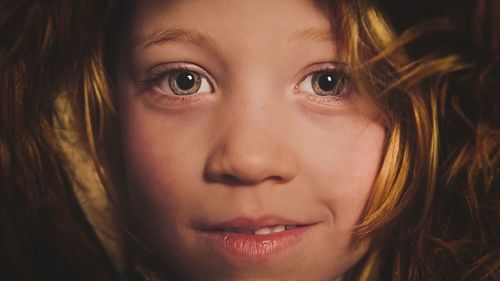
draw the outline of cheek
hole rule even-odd
[[[354,225],[358,222],[380,167],[385,140],[385,128],[378,123],[360,118],[341,120],[342,125],[333,125],[328,130],[322,128],[323,133],[318,133],[319,137],[317,145],[310,148],[311,152],[305,158],[308,164],[303,166],[308,168],[307,176],[309,181],[315,186],[314,193],[316,201],[321,201],[329,207],[334,221],[332,225],[346,231],[350,231]]]
[[[189,209],[190,205],[200,199],[200,192],[196,189],[203,174],[206,142],[203,138],[205,126],[202,122],[193,122],[186,124],[183,120],[174,118],[167,118],[161,113],[155,112],[143,107],[140,103],[129,102],[123,108],[121,116],[125,163],[132,201],[139,213],[151,219],[160,221],[171,220],[171,214],[178,214]]]

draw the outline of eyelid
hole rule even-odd
[[[322,110],[332,110],[334,107],[337,113],[340,108],[344,108],[349,105],[352,97],[352,89],[349,85],[347,88],[342,88],[342,91],[337,95],[318,95],[312,88],[311,91],[302,89],[302,84],[312,82],[312,80],[308,82],[309,77],[312,78],[315,73],[337,71],[341,72],[343,77],[347,80],[350,86],[350,78],[347,64],[339,62],[326,62],[322,63],[317,63],[310,65],[303,70],[299,74],[301,78],[298,83],[295,84],[294,89],[295,94],[304,99],[300,99],[309,102],[305,103],[311,105],[316,110],[322,107]]]
[[[324,71],[341,71],[345,77],[349,80],[349,76],[347,68],[347,64],[342,62],[325,62],[323,63],[318,63],[312,64],[305,68],[305,70],[300,73],[301,77],[298,81],[294,86],[294,92],[300,92],[299,86],[316,73]],[[336,97],[343,96],[340,95]]]
[[[297,83],[295,84],[295,88],[296,88],[298,84],[302,83],[308,76],[316,72],[332,70],[341,69],[347,74],[347,64],[343,62],[333,61],[334,62],[329,62],[315,63],[308,66],[299,74],[300,79],[296,79]]]
[[[196,64],[187,62],[171,62],[157,65],[153,67],[140,77],[139,83],[147,87],[149,87],[153,83],[158,80],[162,78],[167,74],[171,72],[182,70],[186,70],[195,72],[207,79],[211,86],[213,91],[215,91],[215,85],[216,87],[215,79],[202,67]]]

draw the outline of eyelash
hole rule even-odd
[[[294,89],[297,94],[301,93],[306,94],[307,99],[313,102],[318,103],[324,105],[338,105],[343,104],[348,97],[352,86],[350,78],[346,70],[346,65],[342,63],[328,63],[314,66],[308,70],[306,75],[297,84]],[[334,76],[335,80],[334,90],[337,90],[339,93],[335,95],[321,95],[315,92],[313,84],[311,85],[312,93],[300,89],[300,85],[306,81],[310,79],[312,81],[308,81],[312,84],[313,82],[314,75],[323,73],[330,73],[329,77]]]
[[[307,100],[324,105],[339,105],[344,103],[351,86],[351,82],[349,76],[345,70],[346,68],[345,64],[339,63],[328,63],[317,66],[313,66],[301,80],[294,86],[294,92],[298,94],[306,94]],[[183,95],[169,94],[162,90],[158,85],[158,83],[176,73],[183,71],[194,73],[198,75],[207,82],[210,88],[209,94],[214,92],[214,82],[210,75],[202,68],[190,63],[178,63],[172,64],[159,65],[145,74],[140,81],[141,85],[149,89],[154,88],[160,88],[154,90],[163,92],[158,94],[162,98],[174,102],[186,102],[198,98],[200,93],[187,94]],[[337,76],[340,80],[336,80],[341,83],[339,95],[322,95],[315,93],[307,92],[300,89],[300,85],[311,77],[311,84],[314,74],[331,73]],[[335,89],[337,89],[337,85],[334,85]]]
[[[208,93],[214,93],[213,79],[200,67],[191,63],[176,63],[174,64],[166,64],[157,66],[145,74],[140,80],[140,84],[147,89],[153,89],[158,92],[161,92],[157,94],[163,99],[169,101],[183,102],[191,100],[197,97],[200,93],[178,95],[174,93],[169,94],[162,89],[159,85],[160,81],[169,82],[169,87],[172,92],[170,81],[170,75],[174,75],[183,71],[200,76],[201,83],[206,82],[210,89]]]

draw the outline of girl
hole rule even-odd
[[[498,125],[496,118],[498,59],[498,4],[489,1],[455,3],[456,11],[438,3],[419,14],[420,4],[360,1],[221,1],[166,1],[150,0],[127,3],[62,1],[49,3],[29,2],[3,4],[1,28],[2,96],[2,199],[2,272],[19,280],[327,280],[495,280],[499,278]]]

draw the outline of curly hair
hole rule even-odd
[[[500,223],[498,180],[499,145],[500,133],[498,126],[498,77],[500,66],[498,19],[494,17],[500,8],[500,4],[486,1],[453,3],[455,8],[450,10],[450,3],[440,2],[436,4],[391,1],[346,3],[335,2],[333,9],[336,13],[333,25],[344,42],[346,57],[351,59],[351,65],[359,65],[358,84],[362,93],[374,99],[385,116],[389,133],[384,162],[358,231],[362,235],[374,235],[373,247],[353,280],[497,280],[500,275],[499,227]]]

